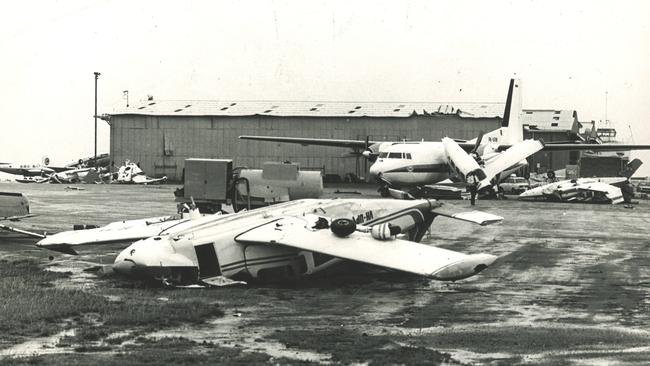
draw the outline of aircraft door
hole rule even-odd
[[[199,266],[199,278],[205,278],[214,277],[222,274],[220,266],[217,255],[215,250],[214,243],[210,243],[194,246]]]

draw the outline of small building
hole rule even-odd
[[[542,140],[546,143],[552,143],[584,141],[580,133],[582,126],[578,119],[577,111],[573,110],[523,110],[521,117],[525,139],[537,139]],[[541,151],[528,158],[530,172],[545,173],[549,170],[556,170],[565,168],[568,165],[577,165],[580,159],[581,155],[580,151]]]

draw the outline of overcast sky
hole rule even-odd
[[[153,95],[157,99],[186,99],[503,102],[509,77],[516,76],[524,81],[523,108],[576,109],[581,121],[611,119],[623,137],[634,134],[629,142],[650,144],[650,2],[642,1],[271,1],[78,1],[23,1],[4,6],[0,16],[0,162],[38,162],[47,154],[56,165],[93,154],[93,126],[94,71],[99,71],[99,113],[110,113],[116,104],[124,103],[122,90],[129,90],[131,102]],[[109,151],[108,125],[100,120],[99,153]],[[650,175],[650,154],[643,154],[642,174]]]

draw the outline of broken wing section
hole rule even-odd
[[[457,252],[409,241],[394,238],[387,240],[374,239],[370,233],[355,232],[345,237],[336,236],[328,229],[312,229],[310,221],[306,218],[290,217],[285,217],[260,226],[239,235],[234,239],[238,242],[259,244],[282,245],[312,252],[316,252],[344,259],[356,261],[395,270],[416,274],[439,280],[457,280],[473,276],[489,266],[498,257],[488,254],[478,254],[468,255]]]

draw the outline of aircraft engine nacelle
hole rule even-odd
[[[371,235],[374,239],[381,240],[389,240],[393,238],[397,235],[401,233],[401,227],[392,225],[389,223],[384,223],[378,225],[372,226],[371,231]]]
[[[486,174],[473,157],[463,150],[454,140],[447,138],[443,138],[442,141],[444,147],[448,162],[451,168],[468,183],[474,184],[485,179],[486,178]]]

